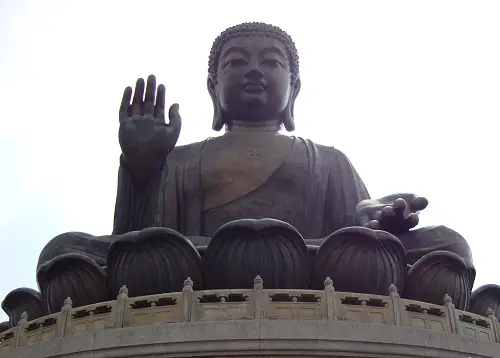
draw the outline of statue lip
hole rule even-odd
[[[263,83],[257,83],[247,82],[242,85],[242,87],[243,91],[248,92],[261,92],[265,90],[266,89],[266,85]]]

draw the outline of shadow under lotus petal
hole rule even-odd
[[[12,328],[13,327],[9,324],[11,323],[7,321],[5,322],[0,322],[0,333],[4,332]]]

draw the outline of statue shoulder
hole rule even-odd
[[[306,139],[299,137],[295,137],[307,146],[310,150],[314,150],[318,156],[324,158],[330,162],[346,161],[349,162],[348,158],[342,151],[338,149],[333,146],[329,146],[316,143],[308,139]]]
[[[199,142],[191,143],[189,144],[176,146],[168,156],[167,158],[169,165],[172,165],[192,159],[200,154],[203,147],[206,141]]]

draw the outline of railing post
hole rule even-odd
[[[254,279],[254,318],[255,320],[259,320],[264,316],[263,307],[263,279],[259,276],[261,275],[257,275]]]
[[[461,334],[462,334],[462,331],[460,321],[455,307],[452,301],[452,297],[447,294],[446,294],[443,299],[444,305],[447,309],[448,313],[449,321],[452,333]]]
[[[333,285],[333,281],[328,277],[327,277],[324,282],[324,288],[326,301],[327,321],[333,321],[337,320],[337,304],[335,290]]]
[[[492,327],[494,335],[494,341],[500,343],[500,326],[498,322],[497,318],[494,311],[490,308],[489,306],[486,312],[487,317],[492,321]]]
[[[388,289],[389,296],[391,300],[391,302],[393,313],[394,319],[394,323],[397,327],[401,325],[401,317],[400,306],[401,308],[400,299],[400,295],[399,295],[397,287],[393,284],[391,284]]]
[[[192,303],[193,284],[194,284],[191,278],[187,277],[185,281],[184,281],[182,293],[182,304],[181,302],[182,308],[182,321],[185,322],[191,322],[192,318],[192,309],[193,301]]]
[[[112,325],[116,328],[120,328],[124,327],[125,315],[127,309],[128,309],[127,305],[128,297],[128,289],[124,284],[119,290],[115,303],[113,306],[111,315],[114,319],[114,324]]]
[[[20,346],[21,344],[21,340],[24,334],[25,329],[27,325],[28,320],[28,316],[26,311],[24,311],[21,315],[15,330],[14,343],[14,347],[16,348]]]
[[[60,311],[58,316],[56,332],[56,337],[64,337],[66,334],[66,330],[69,322],[71,318],[72,305],[72,301],[70,297],[67,297],[64,301]]]

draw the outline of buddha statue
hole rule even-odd
[[[122,285],[127,285],[130,296],[179,291],[185,278],[192,277],[196,287],[206,289],[251,287],[256,273],[263,277],[268,288],[321,289],[325,277],[330,276],[339,291],[383,294],[395,283],[403,297],[440,304],[445,294],[449,294],[459,309],[468,309],[475,275],[470,249],[465,239],[445,226],[418,228],[419,213],[429,205],[426,198],[410,193],[392,194],[379,199],[371,199],[365,185],[346,155],[336,148],[316,144],[309,140],[279,133],[283,128],[290,133],[295,129],[294,106],[301,88],[298,53],[292,38],[278,27],[262,23],[245,23],[224,30],[215,40],[209,56],[207,86],[213,105],[213,130],[225,130],[223,135],[188,145],[176,146],[182,124],[178,103],[165,110],[165,86],[157,83],[153,75],[125,89],[119,111],[119,141],[122,151],[118,176],[118,186],[112,235],[96,236],[79,232],[64,233],[51,240],[40,254],[37,276],[45,308],[51,312],[58,310],[66,297],[71,296],[75,306],[111,299]]]

